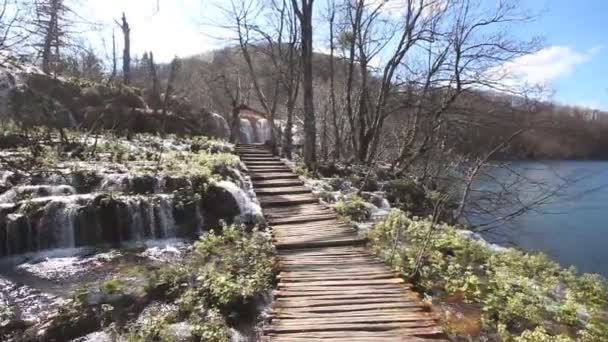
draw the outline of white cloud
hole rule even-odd
[[[511,61],[506,63],[500,67],[492,70],[493,76],[497,79],[503,80],[505,84],[514,85],[532,85],[544,87],[550,84],[550,82],[570,74],[575,70],[576,66],[584,63],[590,60],[601,48],[595,47],[583,52],[577,51],[571,47],[567,46],[551,46],[542,49],[537,52],[519,57]]]
[[[145,51],[153,51],[158,62],[166,62],[170,60],[176,55],[183,57],[211,50],[218,45],[218,41],[213,39],[214,29],[209,27],[203,27],[199,24],[207,17],[212,17],[215,9],[208,1],[194,0],[180,0],[160,1],[160,11],[156,9],[157,0],[86,0],[79,11],[83,17],[93,22],[99,22],[104,27],[101,31],[87,34],[88,43],[99,48],[111,49],[111,41],[112,27],[116,32],[119,55],[122,50],[122,35],[114,20],[119,20],[122,12],[124,11],[131,27],[132,53],[140,55]],[[106,42],[106,46],[102,47],[102,39]]]

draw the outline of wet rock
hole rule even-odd
[[[204,118],[204,124],[203,128],[206,135],[217,138],[222,139],[228,139],[230,136],[230,127],[228,123],[225,118],[220,115],[216,113],[211,113],[205,112],[201,114]]]
[[[220,220],[227,220],[229,224],[233,222],[236,217],[241,214],[239,204],[231,192],[227,189],[223,187],[215,185],[211,185],[202,201],[202,206],[204,210],[204,215],[206,219],[205,226],[213,228],[220,226]]]
[[[133,177],[130,181],[130,192],[137,194],[149,194],[154,193],[157,181],[154,177],[147,175],[143,175],[145,176],[141,176]]]
[[[176,177],[168,176],[164,178],[164,192],[170,193],[179,189],[187,188],[192,187],[192,182],[186,177]]]

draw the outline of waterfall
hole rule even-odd
[[[241,143],[248,144],[253,143],[254,141],[254,133],[253,128],[250,121],[247,119],[241,118],[240,121]]]
[[[170,238],[176,236],[175,222],[173,214],[173,204],[171,198],[165,195],[161,195],[159,199],[159,208],[158,212],[159,222],[159,226],[162,233],[162,238]]]
[[[268,141],[272,140],[272,129],[270,125],[268,120],[264,119],[258,119],[256,123],[257,129],[257,133],[256,142],[262,143],[266,143]]]
[[[57,224],[61,231],[60,247],[73,248],[75,247],[75,224],[78,217],[78,210],[82,207],[73,202],[65,202],[63,209],[58,212],[57,217]]]
[[[125,201],[127,205],[128,210],[130,214],[130,235],[133,239],[138,240],[143,240],[146,236],[144,229],[143,215],[144,213],[142,206],[142,202],[140,198],[134,197],[133,198],[129,198]]]
[[[47,248],[71,248],[75,247],[75,226],[79,210],[82,206],[78,204],[79,196],[71,196],[66,198],[56,197],[50,199],[43,209],[43,215],[38,224],[36,231],[32,233],[38,235],[43,234],[47,237],[41,243]],[[47,232],[52,232],[51,236],[47,236]],[[39,248],[44,246],[38,245]]]
[[[198,235],[202,234],[204,226],[204,218],[201,211],[200,205],[196,205],[195,208],[195,213],[194,213],[196,220],[197,227],[196,228],[196,234]]]
[[[215,133],[214,135],[219,138],[224,139],[229,139],[230,135],[230,127],[228,123],[224,117],[216,113],[211,113],[211,117],[214,124]]]
[[[24,217],[24,215],[18,214],[7,214],[7,219],[5,231],[5,249],[7,252],[7,254],[14,254],[19,252],[20,244],[25,244],[29,248],[32,244],[32,240],[25,242],[20,241],[19,236],[20,222]]]
[[[187,213],[190,220],[180,222],[180,231],[174,215],[173,195],[127,196],[100,198],[101,194],[94,194],[44,197],[14,203],[0,205],[0,256],[13,255],[52,249],[72,248],[89,245],[106,244],[120,244],[124,242],[151,239],[162,239],[191,236],[203,230],[204,219],[199,207],[197,206]]]
[[[217,182],[217,186],[222,188],[229,192],[233,197],[237,203],[241,215],[236,219],[242,223],[251,224],[261,223],[265,221],[264,220],[261,210],[260,206],[256,203],[254,203],[244,190],[235,185],[234,183],[226,181]]]

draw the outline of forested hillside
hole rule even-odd
[[[522,96],[478,89],[473,89],[462,95],[456,106],[444,115],[446,147],[471,157],[482,156],[488,149],[501,143],[511,134],[523,128],[524,132],[512,139],[496,157],[514,159],[608,159],[608,114],[599,110],[528,99]],[[232,110],[230,97],[226,95],[226,88],[233,92],[240,87],[243,103],[258,109],[263,109],[248,74],[247,66],[239,47],[231,47],[182,59],[183,71],[176,80],[176,89],[196,105],[227,116]],[[314,80],[318,95],[316,100],[318,111],[317,125],[320,137],[319,146],[324,159],[336,154],[336,126],[333,122],[330,73],[332,57],[322,53],[314,53]],[[252,63],[257,73],[258,83],[271,102],[276,102],[276,119],[286,120],[288,110],[286,106],[289,95],[284,87],[272,88],[279,82],[282,70],[287,69],[288,65],[282,62],[278,68],[274,66],[268,46],[261,44],[249,46]],[[335,81],[338,137],[350,139],[351,134],[346,109],[344,90],[348,60],[334,55]],[[387,151],[387,160],[392,161],[399,152],[399,136],[394,135],[407,126],[411,111],[407,103],[416,99],[408,98],[407,91],[393,99],[403,104],[391,115],[390,126],[394,129],[387,129],[385,147]],[[149,55],[134,59],[134,83],[143,88],[150,84],[149,67]],[[161,83],[166,84],[170,68],[168,64],[160,64],[158,70]],[[381,80],[377,72],[370,70],[369,77],[376,86]],[[302,122],[302,110],[298,104],[294,112],[297,122]],[[343,146],[345,156],[353,153],[348,146]]]

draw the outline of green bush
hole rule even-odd
[[[351,221],[360,222],[369,221],[367,220],[371,219],[372,211],[369,204],[364,201],[361,197],[357,196],[351,196],[347,198],[342,200],[337,203],[335,208],[337,212],[341,217]]]
[[[597,275],[577,275],[574,269],[564,269],[544,255],[526,253],[512,249],[502,252],[493,252],[480,242],[465,238],[454,227],[446,225],[432,225],[429,221],[409,218],[401,210],[393,210],[387,217],[375,224],[369,234],[372,250],[407,277],[413,274],[419,255],[423,254],[417,276],[414,280],[419,288],[442,298],[459,293],[466,302],[481,306],[483,331],[489,336],[499,333],[504,341],[553,341],[566,340],[571,337],[562,331],[573,331],[583,341],[605,340],[608,335],[608,324],[604,323],[608,304],[608,286],[605,279]],[[590,316],[585,325],[581,326],[576,312],[587,312]],[[550,322],[554,328],[547,332],[541,329],[547,327],[546,322]],[[422,254],[423,246],[428,246]]]

